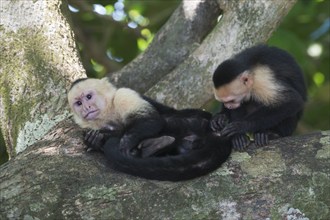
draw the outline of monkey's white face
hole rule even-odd
[[[235,109],[241,106],[241,104],[245,99],[246,95],[247,96],[246,92],[238,93],[232,93],[231,90],[221,88],[219,89],[215,89],[214,91],[215,97],[218,101],[222,102],[225,107],[229,109]]]
[[[224,104],[225,107],[229,109],[235,109],[241,106],[242,102],[250,100],[251,96],[251,90],[253,82],[251,76],[250,78],[249,74],[244,72],[231,82],[229,83],[214,89],[214,94],[216,99]]]
[[[81,92],[78,96],[74,97],[74,101],[73,102],[72,107],[74,111],[77,114],[83,119],[88,120],[93,120],[97,119],[103,108],[104,109],[106,105],[106,103],[105,98],[97,94],[98,93],[94,90],[86,90]]]
[[[74,119],[75,121],[80,127],[85,128],[96,129],[94,130],[100,129],[107,125],[111,119],[112,102],[115,95],[117,89],[109,82],[107,78],[101,79],[87,79],[76,84],[69,90],[68,95],[68,99],[69,105],[73,113]]]

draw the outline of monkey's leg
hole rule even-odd
[[[127,156],[131,155],[131,150],[137,147],[141,141],[146,140],[144,139],[152,138],[158,135],[162,128],[163,128],[164,122],[161,117],[155,117],[153,118],[141,118],[135,119],[134,123],[130,126],[130,129],[125,132],[120,141],[120,151],[121,151]]]
[[[183,137],[178,144],[177,149],[177,154],[184,154],[189,152],[192,150],[197,149],[201,147],[201,142],[202,140],[198,135],[192,134],[191,135]]]
[[[138,149],[141,149],[141,157],[146,157],[173,154],[175,155],[180,154],[184,154],[194,149],[196,149],[200,147],[200,143],[201,139],[199,136],[193,134],[184,137],[177,140],[174,137],[165,135],[160,137],[154,138],[150,138],[143,141],[138,145]]]

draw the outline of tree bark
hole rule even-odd
[[[330,178],[329,174],[330,166],[330,131],[285,138],[272,141],[270,145],[260,149],[252,147],[246,152],[234,152],[229,160],[220,168],[208,175],[193,180],[173,183],[146,180],[116,172],[107,167],[107,163],[100,153],[85,152],[80,138],[81,134],[69,120],[61,123],[38,144],[31,147],[0,168],[0,190],[1,194],[0,219],[291,219],[304,215],[310,219],[328,219],[330,212]]]
[[[199,107],[209,101],[213,96],[213,86],[211,81],[214,70],[221,62],[243,49],[258,43],[265,43],[282,19],[287,14],[294,4],[295,0],[286,1],[266,0],[233,1],[219,0],[219,5],[223,12],[221,19],[209,35],[204,40],[199,47],[195,50],[179,65],[170,73],[164,77],[145,94],[156,99],[161,102],[178,108]]]
[[[197,1],[183,0],[179,7],[177,8],[168,21],[158,32],[154,38],[153,42],[149,46],[147,50],[118,72],[116,73],[109,74],[110,79],[117,85],[133,88],[139,92],[143,93],[153,86],[163,77],[174,69],[178,65],[186,59],[200,44],[205,37],[214,27],[221,12],[216,0],[205,0]]]
[[[41,139],[50,129],[60,121],[68,117],[69,113],[67,105],[66,94],[66,88],[74,78],[81,77],[85,74],[79,60],[74,40],[67,20],[63,14],[68,15],[67,5],[58,0],[40,1],[28,0],[24,0],[13,1],[5,0],[0,2],[0,52],[1,67],[0,70],[0,123],[9,156],[13,157],[18,153],[24,150],[28,146]]]

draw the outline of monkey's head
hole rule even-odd
[[[241,106],[242,102],[250,100],[253,83],[253,77],[250,73],[249,68],[240,62],[236,60],[229,59],[220,64],[215,71],[213,75],[214,90],[215,98],[219,101],[223,103],[226,108],[231,109],[235,109]]]
[[[74,115],[75,122],[83,128],[87,128],[98,129],[100,124],[106,123],[103,119],[107,118],[108,111],[111,107],[112,100],[117,89],[105,78],[101,79],[91,79],[85,78],[83,79],[79,79],[72,83],[72,85],[68,93],[68,101],[71,109]]]

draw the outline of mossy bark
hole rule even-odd
[[[40,139],[56,124],[67,117],[69,113],[67,106],[66,95],[66,88],[72,79],[83,75],[84,73],[77,54],[75,43],[67,20],[63,15],[67,12],[67,8],[63,6],[61,1],[57,0],[43,1],[24,0],[24,1],[1,1],[0,18],[1,25],[0,34],[0,54],[1,66],[0,81],[1,85],[0,90],[0,123],[3,136],[5,140],[9,156],[13,157],[18,153],[22,151],[28,146]]]
[[[44,141],[34,145],[0,168],[0,188],[1,194],[0,219],[7,219],[92,219],[273,219],[285,219],[285,217],[304,216],[310,219],[326,219],[330,214],[330,131],[285,138],[272,141],[270,145],[263,148],[252,147],[245,152],[234,152],[226,163],[214,172],[202,177],[182,182],[163,182],[146,180],[116,172],[110,169],[101,153],[93,152],[85,152],[81,138],[81,131],[77,130],[73,122],[67,121],[59,124],[45,137]]]
[[[188,57],[200,44],[203,40],[212,30],[216,24],[221,12],[220,8],[215,0],[201,1],[183,1],[175,11],[166,23],[157,33],[153,41],[149,46],[147,50],[118,72],[109,74],[110,79],[117,85],[133,88],[139,92],[144,93],[158,82],[163,77],[174,69]]]
[[[282,20],[296,2],[295,0],[283,1],[268,0],[262,1],[258,0],[240,1],[226,1],[219,0],[219,6],[222,10],[222,15],[220,20],[199,46],[179,65],[148,90],[146,94],[160,101],[178,108],[201,107],[213,97],[213,86],[211,81],[213,72],[218,65],[226,59],[245,48],[260,43],[265,43]]]

